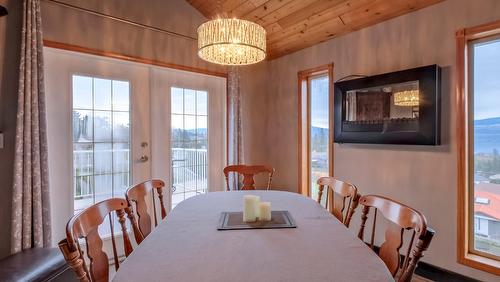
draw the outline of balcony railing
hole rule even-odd
[[[206,149],[194,149],[172,148],[172,180],[173,196],[172,203],[174,207],[178,202],[195,195],[206,192],[207,188],[208,172],[208,153]]]
[[[182,200],[196,194],[205,193],[207,189],[208,169],[208,154],[207,149],[194,149],[172,148],[172,161],[173,159],[172,173],[173,195],[182,195]],[[74,180],[74,197],[75,201],[87,202],[95,197],[94,193],[92,177],[101,173],[95,171],[94,156],[94,151],[90,150],[73,150],[75,175]],[[112,159],[107,160],[104,156],[118,153],[129,154],[129,149],[117,149],[113,150],[99,150],[101,162],[111,163]],[[128,164],[119,164],[120,168],[114,167],[114,170],[123,171],[128,171]],[[111,190],[104,187],[95,187],[95,191],[106,191]]]
[[[129,169],[129,162],[119,163],[113,160],[112,154],[116,155],[123,154],[120,159],[129,160],[129,149],[110,149],[108,150],[100,150],[95,153],[99,155],[100,164],[95,164],[94,150],[73,150],[73,164],[75,177],[74,178],[74,196],[75,200],[93,198],[94,194],[92,176],[99,175],[107,174],[111,175],[115,172],[122,173],[128,173]],[[111,167],[113,172],[105,173],[101,171],[96,171],[96,167],[98,168],[107,165],[110,169]],[[101,191],[112,190],[110,189],[98,189],[101,187],[96,187],[95,191]]]

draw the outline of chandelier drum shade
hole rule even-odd
[[[408,106],[406,107],[413,106],[419,106],[419,90],[405,90],[407,91],[403,91],[394,93],[394,104],[397,106]]]
[[[249,21],[237,19],[216,19],[204,23],[198,27],[198,53],[199,57],[206,61],[223,65],[245,65],[257,63],[265,59],[266,55],[266,32],[264,28],[257,24]]]

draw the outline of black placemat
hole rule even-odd
[[[268,229],[291,228],[295,228],[297,227],[294,220],[291,215],[288,211],[271,211],[271,221],[260,221],[249,223],[243,222],[243,212],[222,212],[221,215],[217,230],[231,230],[254,229]]]

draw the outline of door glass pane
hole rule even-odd
[[[72,123],[73,131],[73,142],[79,142],[77,143],[86,142],[91,142],[93,139],[93,112],[88,110],[79,110],[73,109],[73,119]]]
[[[183,93],[183,89],[181,88],[172,87],[171,90],[171,102],[172,106],[171,108],[172,112],[170,113],[175,114],[181,114],[181,116],[184,112],[183,101],[184,97]]]
[[[329,86],[328,77],[327,75],[311,79],[310,84],[310,151],[311,196],[315,199],[317,198],[318,188],[316,182],[320,177],[329,175],[329,102]]]
[[[129,82],[125,81],[117,81],[113,80],[112,83],[112,103],[113,103],[112,107],[114,111],[123,111],[127,112],[130,111],[130,89]]]
[[[97,202],[116,196],[123,197],[123,193],[130,183],[130,141],[129,82],[99,78],[79,76],[74,75],[73,80],[73,142],[74,207],[75,213]],[[107,234],[110,227],[106,227],[103,234]]]
[[[94,109],[99,110],[105,110],[110,111],[112,102],[111,101],[111,82],[110,80],[102,79],[94,79],[94,94],[95,92],[94,99]]]
[[[92,78],[74,75],[72,80],[73,90],[73,108],[78,109],[92,109],[93,105],[92,93],[93,83]]]
[[[94,141],[97,142],[111,142],[112,133],[112,129],[111,127],[112,123],[111,119],[112,115],[111,111],[94,111]]]
[[[207,116],[197,116],[197,130],[196,132],[197,136],[197,140],[204,140],[208,138],[207,131],[208,127],[208,123]]]
[[[208,98],[207,94],[208,95],[206,91],[197,91],[197,114],[200,115],[207,115],[208,105],[207,106]]]
[[[478,43],[473,45],[473,89],[474,121],[473,125],[474,175],[474,249],[500,257],[500,134],[500,98],[498,89],[500,89],[500,40],[492,40],[487,42]]]
[[[184,114],[191,115],[196,115],[196,90],[184,89]]]
[[[180,202],[190,197],[207,191],[207,172],[208,168],[207,155],[208,151],[207,147],[208,129],[207,121],[208,105],[208,96],[206,91],[198,91],[172,87],[171,90],[171,122],[172,166],[172,182],[174,191],[172,195],[172,207],[174,207]]]
[[[116,173],[125,173],[129,171],[129,165],[130,161],[129,157],[130,149],[130,145],[131,144],[123,142],[125,143],[113,143],[113,172]]]
[[[113,115],[113,140],[116,142],[128,142],[130,139],[130,117],[129,112],[114,112]]]
[[[94,159],[94,174],[108,174],[112,172],[113,162],[112,143],[95,143],[94,146],[95,150],[94,151],[95,154]]]

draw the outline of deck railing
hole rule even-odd
[[[208,166],[208,154],[207,149],[194,149],[172,148],[172,158],[173,162],[172,171],[172,184],[177,193],[194,191],[201,192],[205,192],[207,188]],[[90,150],[75,150],[73,153],[75,174],[79,176],[74,177],[74,196],[75,200],[90,198],[94,196],[94,192],[92,180],[92,175],[100,173],[94,171],[94,151]],[[113,150],[99,150],[101,160],[111,163],[112,159],[108,160],[103,156],[119,153],[129,154],[129,149],[117,149]],[[128,171],[128,168],[115,168],[115,170],[124,171]],[[103,190],[96,186],[96,191]]]

